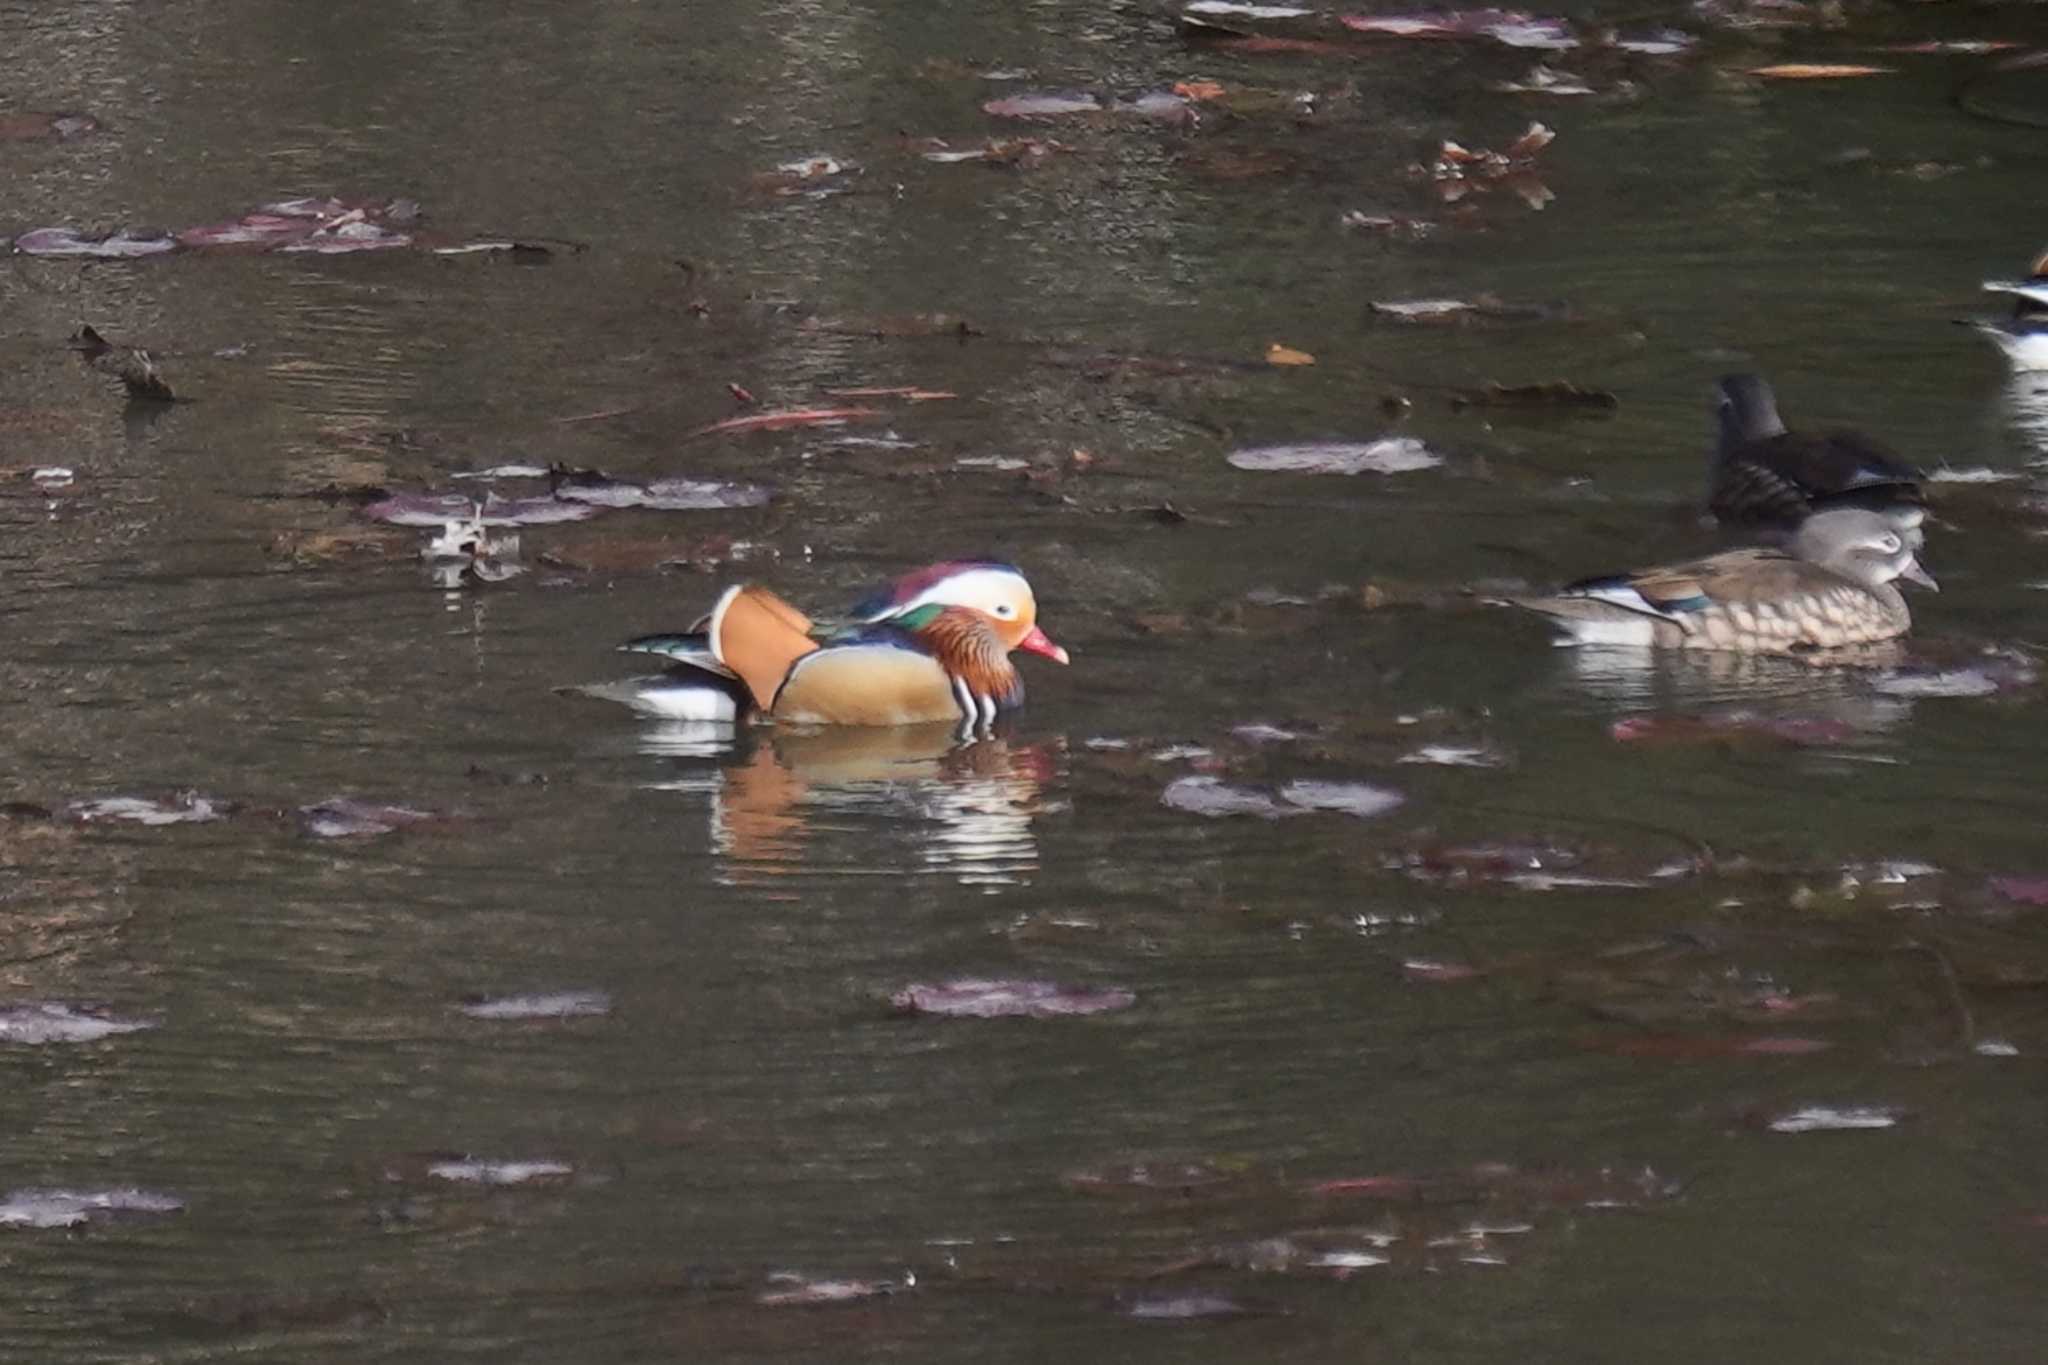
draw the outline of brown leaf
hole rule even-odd
[[[1863,77],[1894,72],[1895,68],[1881,66],[1827,63],[1784,63],[1749,69],[1747,74],[1768,79],[1791,80],[1821,80]]]
[[[1265,360],[1270,366],[1311,366],[1317,363],[1312,354],[1275,342],[1270,343],[1265,353]]]

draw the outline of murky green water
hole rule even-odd
[[[1565,651],[1479,596],[1709,546],[1695,520],[1712,377],[1742,367],[1772,375],[1793,421],[1867,425],[1919,461],[2025,472],[2043,450],[2039,401],[1952,318],[2039,248],[2040,134],[1961,116],[1944,101],[1964,58],[1890,55],[1883,79],[1766,87],[1732,72],[1932,37],[2042,38],[2024,9],[1882,11],[1835,31],[1716,37],[1687,60],[1553,59],[1634,97],[1544,101],[1488,91],[1535,60],[1494,46],[1392,44],[1368,57],[1246,55],[1188,45],[1165,5],[406,6],[387,15],[241,4],[0,6],[4,109],[89,109],[91,137],[0,142],[0,231],[213,223],[284,195],[417,196],[440,231],[586,243],[539,266],[411,252],[0,263],[0,797],[27,804],[0,826],[0,1005],[60,1001],[159,1026],[92,1042],[0,1045],[0,1195],[47,1188],[173,1195],[184,1211],[0,1228],[0,1356],[10,1360],[997,1360],[2021,1360],[2038,1352],[2048,937],[2017,878],[2044,874],[2041,698],[1882,696],[1870,676],[1792,666],[1630,665]],[[617,639],[685,623],[737,575],[827,607],[905,566],[967,553],[1023,564],[1073,668],[1027,668],[1033,702],[1000,739],[772,734],[720,751],[558,688],[624,674]],[[323,486],[445,486],[456,470],[548,461],[773,484],[766,510],[610,515],[523,533],[524,577],[445,592],[415,560],[415,533],[365,531]],[[2022,482],[1940,485],[1917,636],[1953,657],[2034,642],[2047,553]],[[1500,192],[1418,241],[1341,227],[1350,210],[1445,217],[1405,169],[1447,137],[1497,147],[1537,116],[1556,127],[1542,212]],[[1082,1020],[902,1020],[890,992],[963,975],[1130,987],[1135,1008]],[[1195,77],[1238,93],[1191,129],[1127,118],[1000,124],[978,106],[1020,88],[1136,92]],[[1273,791],[1294,780],[1367,781],[1407,795],[1389,815],[1204,818],[1161,801],[1192,775]],[[1244,444],[1401,433],[1444,453],[1443,468],[1382,478],[1239,472],[1223,457]],[[729,381],[776,408],[830,403],[829,388],[909,385],[958,393],[859,428],[688,438],[736,409]],[[79,322],[153,349],[190,403],[145,414],[63,346]],[[188,790],[242,803],[233,820],[161,827],[61,819],[67,800]],[[1374,316],[1370,300],[1480,296],[1570,307],[1567,320],[1434,328]],[[295,810],[343,793],[455,815],[376,839],[308,838]],[[1618,394],[1611,417],[1454,407],[1450,389],[1566,379]],[[1029,169],[927,162],[921,140],[1026,135],[1067,146]],[[536,1022],[467,1017],[465,1000],[602,991],[609,1013]],[[1888,1129],[1783,1134],[1769,1124],[1809,1105],[1886,1107]],[[1155,1296],[1199,1289],[1256,1310],[1229,1321],[1134,1321]],[[839,1305],[774,1306],[782,1272],[896,1288]],[[861,165],[824,196],[766,173],[819,154]],[[460,1179],[462,1159],[568,1167],[503,1186]],[[1401,763],[1426,745],[1487,749],[1501,767]],[[1780,737],[1704,732],[1733,706],[1781,724]],[[1272,342],[1313,353],[1313,368],[1257,365]],[[1609,737],[1640,715],[1666,724],[1662,742]],[[1388,1264],[1314,1264],[1328,1246]]]

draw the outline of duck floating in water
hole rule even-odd
[[[1718,437],[1710,477],[1709,506],[1722,524],[1766,529],[1782,536],[1793,531],[1813,513],[1834,508],[1866,508],[1883,512],[1914,546],[1921,544],[1925,509],[1920,472],[1871,439],[1849,429],[1816,434],[1789,430],[1780,416],[1771,386],[1755,374],[1734,374],[1718,380],[1716,398]]]
[[[980,729],[1023,701],[1023,682],[1009,656],[1018,649],[1067,664],[1069,655],[1037,626],[1035,594],[1019,569],[989,561],[950,561],[910,573],[855,606],[844,625],[823,628],[775,594],[755,584],[730,587],[689,633],[640,636],[619,648],[673,659],[677,666],[662,678],[633,680],[624,691],[604,690],[642,712],[671,719],[734,722],[758,713],[793,723],[878,726],[949,722]]]
[[[1728,551],[1695,561],[1582,580],[1549,597],[1511,599],[1513,604],[1547,617],[1565,633],[1567,643],[1733,651],[1752,654],[1795,654],[1876,643],[1903,635],[1910,627],[1910,611],[1894,582],[1901,577],[1938,591],[1936,581],[1917,563],[1915,542],[1884,514],[1855,507],[1815,512],[1792,534],[1786,550],[1755,548]]]
[[[2013,311],[2009,318],[1997,321],[1969,320],[1968,324],[1985,334],[1998,346],[2015,369],[2029,371],[2048,370],[2048,252],[2031,263],[2027,277],[2017,281],[1984,281],[1982,287],[1985,291],[2013,297]]]

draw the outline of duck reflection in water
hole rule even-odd
[[[963,737],[953,723],[887,727],[781,727],[748,733],[728,726],[672,723],[648,727],[639,746],[643,753],[676,760],[711,760],[656,784],[665,789],[707,792],[712,846],[731,884],[756,883],[793,874],[886,875],[925,870],[992,888],[1027,881],[1039,865],[1033,821],[1044,807],[1044,791],[1058,773],[1059,743],[1016,744],[1000,733]],[[864,826],[853,839],[836,838],[854,824]],[[870,821],[887,827],[889,837],[875,838]]]

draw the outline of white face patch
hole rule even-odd
[[[892,611],[890,615],[899,615],[923,606],[936,604],[972,608],[1002,621],[1017,621],[1029,613],[1035,616],[1035,605],[1030,587],[1021,575],[1008,570],[991,568],[973,568],[942,579]]]

